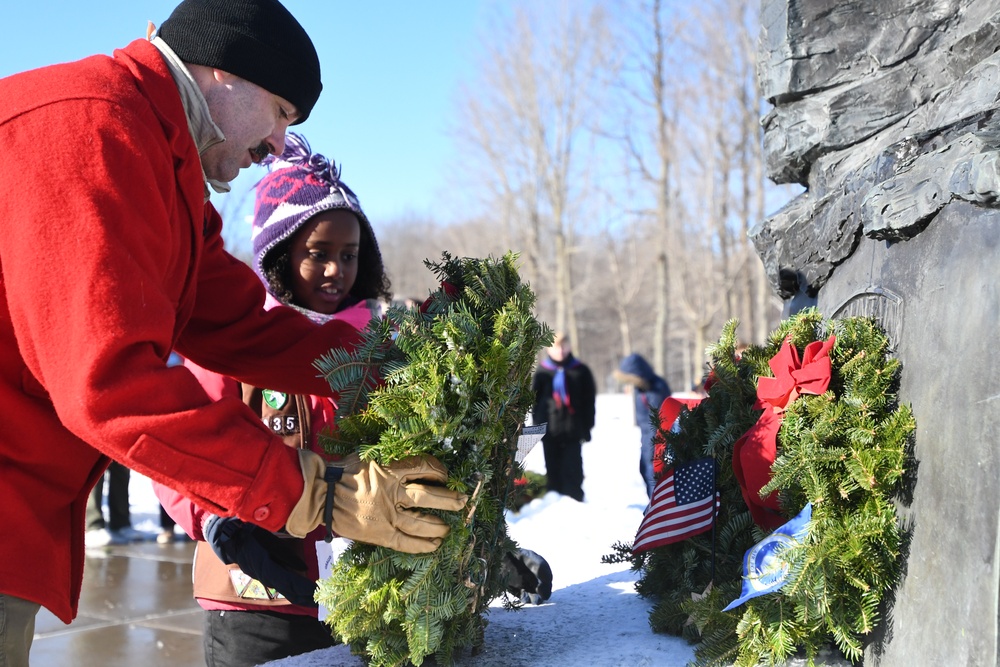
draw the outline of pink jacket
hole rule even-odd
[[[195,596],[200,606],[207,610],[264,610],[303,615],[316,615],[317,608],[294,605],[282,599],[257,603],[240,598],[232,583],[229,570],[239,570],[236,566],[225,566],[204,541],[203,525],[209,513],[167,486],[154,483],[156,495],[170,516],[194,539],[199,541],[194,566]],[[282,414],[290,416],[295,421],[291,430],[277,424],[272,427],[281,432],[286,444],[296,448],[305,446],[318,453],[326,455],[319,443],[318,433],[334,427],[335,403],[329,396],[284,396]],[[260,392],[241,385],[235,380],[204,369],[189,361],[184,364],[196,376],[208,395],[214,400],[232,397],[245,401],[248,394],[260,401]],[[320,527],[303,540],[293,542],[293,548],[301,549],[306,568],[305,575],[316,581],[319,575],[315,544],[325,537],[325,528]],[[369,303],[361,302],[338,313],[334,317],[350,324],[359,330],[368,324],[372,316]],[[262,412],[266,415],[278,412],[261,404]],[[297,415],[302,408],[297,406],[307,406],[309,415]]]

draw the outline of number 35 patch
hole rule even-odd
[[[294,414],[274,414],[268,415],[265,408],[263,420],[273,432],[281,436],[299,433],[298,417]],[[287,393],[266,389],[261,392],[263,399],[267,407],[273,410],[280,410],[288,405],[290,397]]]
[[[264,419],[265,421],[276,434],[283,435],[298,433],[298,421],[295,415],[278,415]]]

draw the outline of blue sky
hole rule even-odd
[[[311,35],[320,57],[324,90],[309,120],[295,129],[303,133],[314,149],[343,164],[343,179],[358,193],[368,216],[376,223],[407,214],[434,214],[433,201],[448,190],[450,177],[458,168],[447,129],[454,121],[458,84],[474,76],[478,41],[488,17],[485,3],[478,0],[436,0],[429,2],[390,0],[367,2],[348,0],[283,0]],[[112,50],[144,35],[147,20],[158,24],[168,16],[179,0],[100,0],[96,2],[67,2],[63,0],[31,0],[5,4],[0,22],[0,76]],[[246,191],[264,171],[253,167],[236,180],[234,192]]]

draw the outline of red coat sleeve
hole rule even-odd
[[[167,514],[193,539],[204,541],[202,529],[205,518],[209,513],[181,494],[166,486],[154,481],[152,484],[154,492]],[[216,401],[226,398],[242,398],[239,383],[233,379],[205,370],[189,360],[184,360],[184,365],[197,379],[211,400]]]

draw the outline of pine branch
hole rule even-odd
[[[518,276],[514,253],[498,259],[457,259],[445,252],[440,263],[425,262],[442,282],[442,288],[431,295],[427,311],[393,308],[380,326],[372,329],[350,356],[332,354],[319,362],[322,373],[347,404],[337,415],[338,432],[323,439],[325,444],[339,453],[358,450],[362,457],[385,464],[417,453],[437,456],[449,471],[448,487],[476,496],[468,511],[457,514],[437,512],[452,528],[448,536],[434,554],[412,555],[356,543],[339,559],[330,578],[320,583],[319,599],[332,611],[329,621],[338,635],[375,667],[411,662],[417,666],[430,655],[440,664],[450,664],[454,651],[482,643],[486,607],[505,590],[499,566],[505,553],[515,546],[507,534],[503,511],[516,467],[513,458],[517,433],[532,402],[531,375],[538,350],[551,342],[551,332],[530,313],[535,297]]]
[[[720,610],[740,594],[742,556],[747,549],[766,536],[750,519],[730,465],[721,465],[716,483],[723,500],[717,517],[716,568],[712,595],[700,596],[707,583],[711,554],[704,535],[648,551],[632,561],[642,574],[636,586],[641,595],[660,600],[649,616],[653,630],[677,634],[697,643],[697,665],[777,665],[797,650],[812,660],[821,649],[833,645],[854,662],[861,658],[864,642],[879,622],[878,609],[884,594],[899,581],[901,536],[893,499],[898,492],[915,427],[911,410],[896,401],[900,363],[888,355],[888,341],[875,322],[865,317],[826,322],[814,308],[782,322],[763,346],[751,346],[735,358],[736,320],[725,323],[719,342],[709,348],[715,382],[706,401],[681,416],[680,433],[660,433],[678,464],[706,455],[730,462],[735,441],[755,423],[761,411],[753,409],[757,377],[772,375],[768,363],[787,339],[801,351],[809,343],[837,335],[830,356],[833,372],[827,394],[799,398],[788,407],[778,435],[778,456],[761,496],[776,492],[789,518],[807,502],[813,502],[811,537],[805,546],[790,551],[791,566],[788,582],[780,591],[752,599],[730,613]]]

